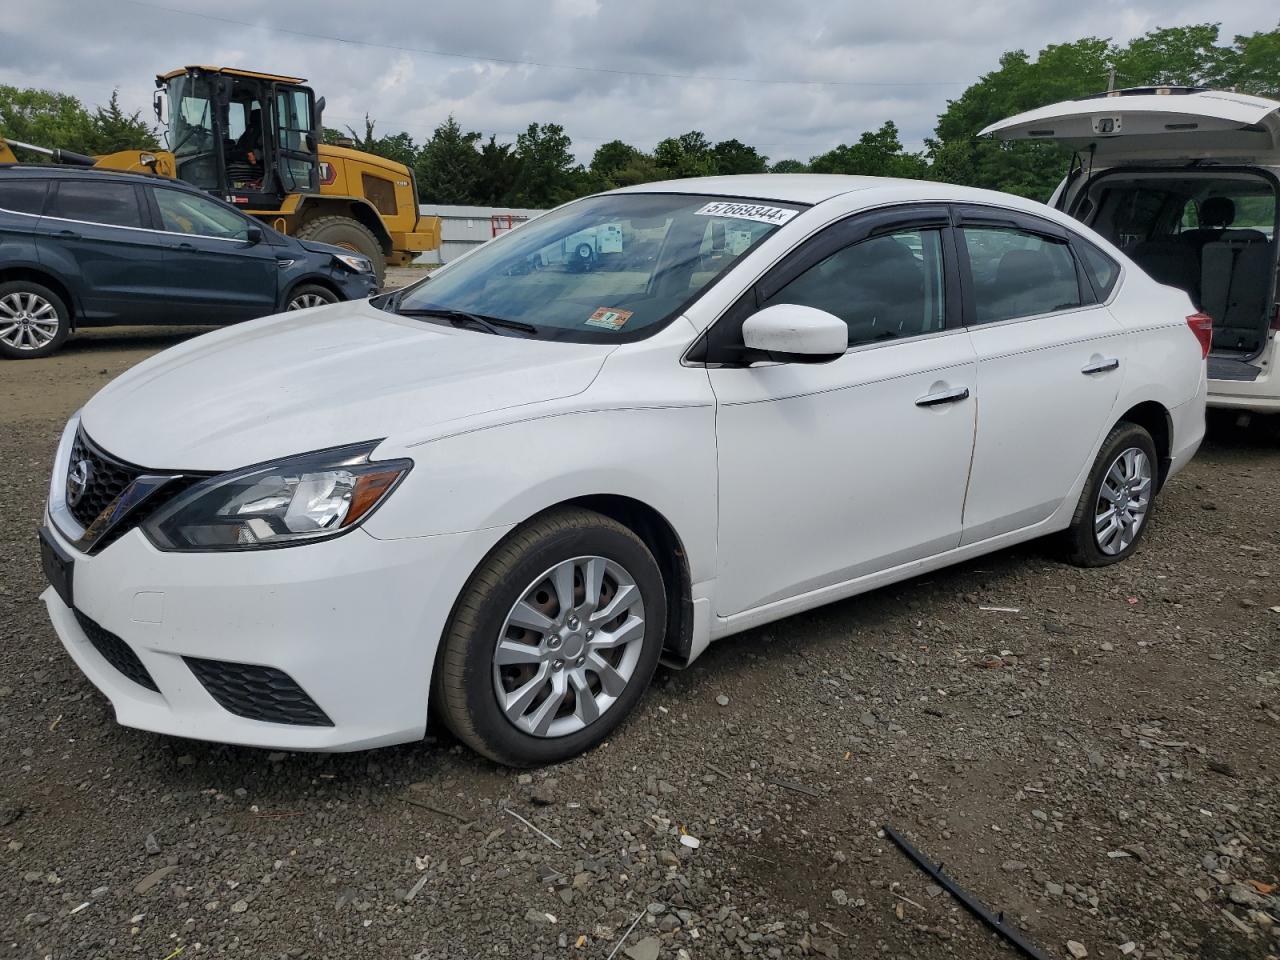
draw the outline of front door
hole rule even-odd
[[[966,283],[966,317],[978,359],[976,387],[981,407],[965,512],[965,544],[1038,524],[1052,515],[1063,502],[1077,476],[1089,466],[1101,432],[1111,421],[1124,371],[1126,333],[1104,304],[1097,304],[1070,245],[1065,230],[1050,222],[1002,211],[996,220],[977,207],[958,210],[960,252]]]
[[[720,571],[716,614],[729,616],[955,548],[959,544],[964,497],[977,412],[972,390],[978,364],[967,333],[962,327],[946,209],[908,209],[856,217],[827,229],[782,261],[709,334],[709,375],[717,400]],[[741,322],[756,309],[779,302],[818,307],[847,321],[850,345],[844,356],[829,364],[733,364],[733,337],[740,339]]]
[[[254,221],[219,202],[194,192],[158,186],[148,188],[154,198],[156,215],[166,238],[164,278],[172,301],[172,322],[224,324],[275,313],[280,295],[276,248],[267,242],[251,242],[251,233],[262,228]]]
[[[285,194],[319,192],[318,153],[317,133],[314,129],[314,95],[308,87],[277,84],[275,88],[275,138],[277,171]]]

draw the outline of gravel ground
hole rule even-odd
[[[36,596],[44,589],[35,541],[52,449],[64,418],[113,375],[190,332],[101,331],[79,338],[50,360],[0,364],[0,474],[8,491],[0,517],[0,856],[0,957],[52,957],[553,958],[617,958],[819,957],[987,958],[1014,955],[880,834],[888,822],[1054,957],[1259,958],[1280,954],[1280,714],[1280,428],[1264,423],[1244,431],[1216,420],[1201,456],[1164,492],[1145,547],[1129,563],[1096,572],[1067,567],[1036,543],[762,628],[715,646],[689,671],[660,671],[649,696],[611,742],[558,768],[522,775],[479,760],[437,730],[426,742],[357,755],[280,754],[172,739],[117,727],[109,706],[63,654]]]

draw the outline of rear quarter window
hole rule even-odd
[[[0,209],[23,214],[39,215],[42,211],[47,188],[47,181],[38,179],[0,179]]]
[[[1100,302],[1105,302],[1110,296],[1118,281],[1120,270],[1118,262],[1089,242],[1077,238],[1078,249],[1084,269]]]
[[[46,212],[48,216],[99,224],[137,228],[143,226],[141,210],[133,184],[110,181],[81,181],[65,180],[59,182]]]

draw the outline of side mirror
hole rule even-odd
[[[845,322],[831,313],[811,307],[784,303],[767,307],[748,317],[743,323],[742,332],[744,344],[750,351],[762,354],[768,359],[779,362],[822,363],[834,361],[845,354],[848,344],[848,328]]]
[[[246,231],[246,240],[249,245],[255,245],[261,243],[264,237],[262,229],[256,226],[249,226]]]

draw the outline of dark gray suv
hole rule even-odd
[[[128,324],[228,324],[285,311],[367,297],[377,292],[378,281],[367,258],[344,248],[287,237],[202,191],[179,182],[149,176],[50,166],[0,165],[0,358],[37,358],[55,351],[72,331],[81,327]]]

